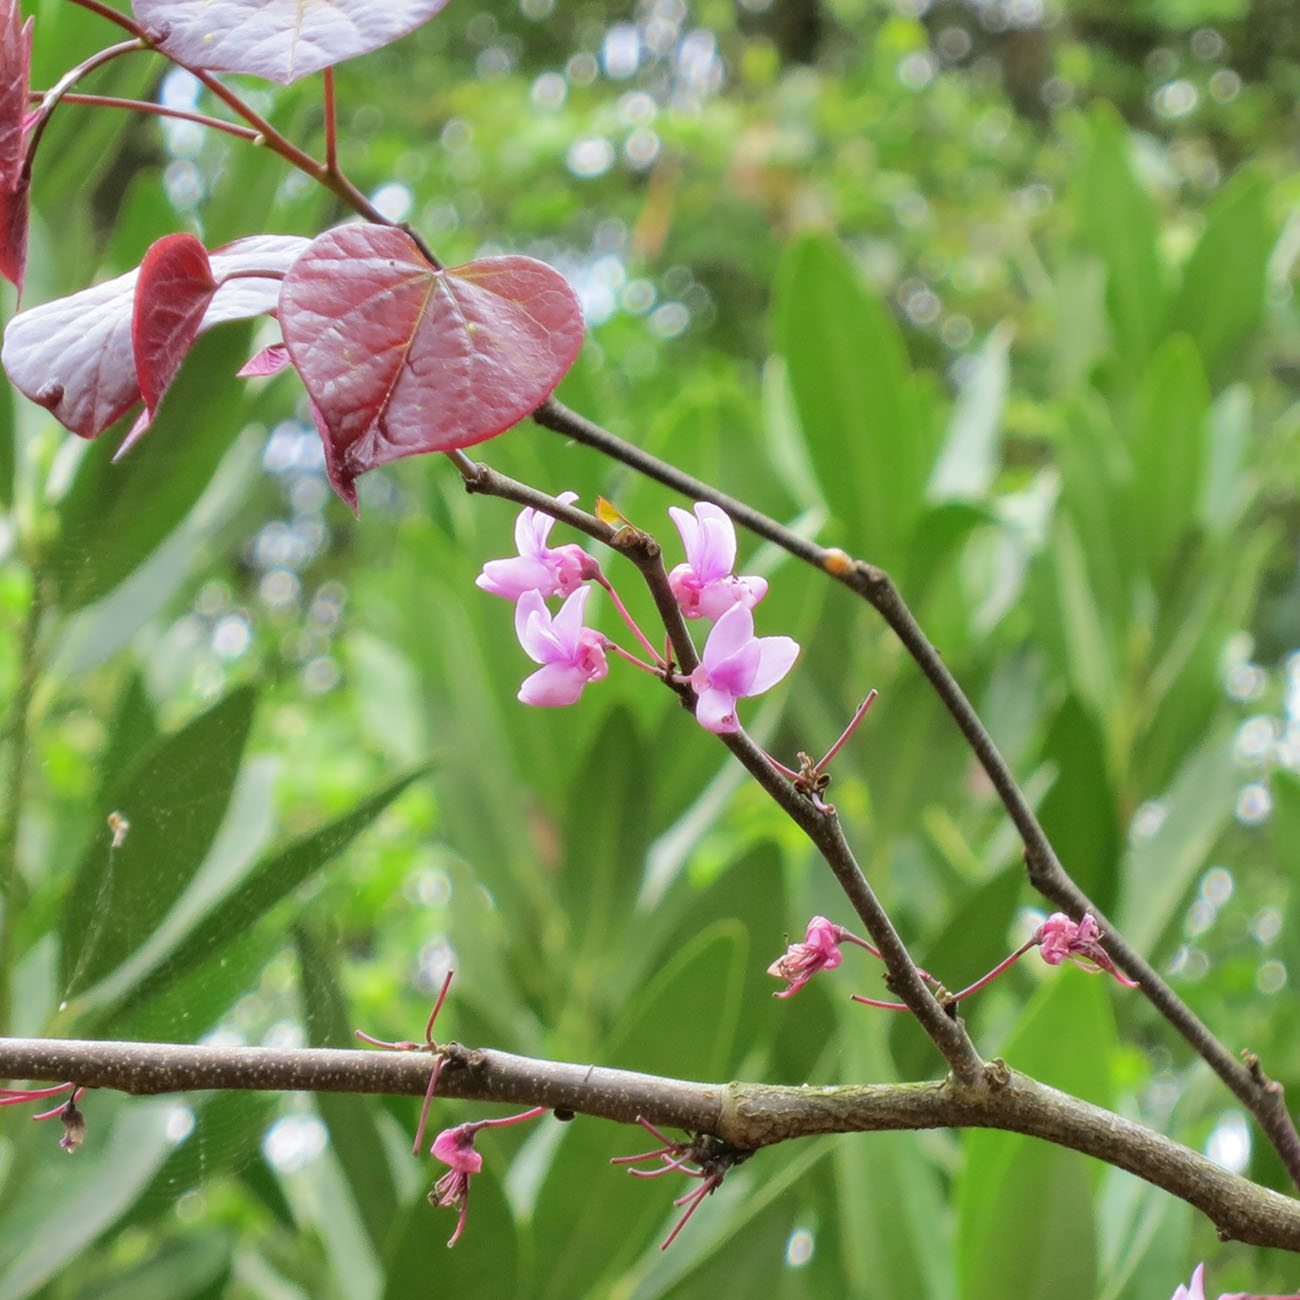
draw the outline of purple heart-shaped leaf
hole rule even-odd
[[[82,437],[94,438],[122,416],[142,397],[131,335],[138,269],[115,279],[17,314],[6,327],[0,361],[15,386],[33,401],[48,408],[61,423]],[[282,275],[310,243],[302,237],[262,235],[238,240],[214,252],[209,259],[213,279],[220,282],[238,271],[245,277],[221,283],[203,315],[200,332],[217,324],[275,311]]]
[[[387,45],[421,25],[440,10],[447,0],[266,0],[133,0],[134,15],[157,39],[158,48],[171,57],[194,68],[249,74],[286,84],[314,72]]]
[[[364,471],[403,456],[470,446],[506,430],[536,408],[554,389],[576,357],[584,332],[578,299],[562,276],[544,263],[522,256],[488,258],[450,269],[434,268],[407,234],[391,226],[349,224],[320,235],[284,278],[278,313],[285,344],[315,406],[325,439],[331,479],[340,495],[355,507],[354,479]]]

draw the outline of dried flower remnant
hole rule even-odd
[[[717,619],[736,603],[751,609],[766,595],[768,585],[765,579],[755,576],[735,576],[732,571],[735,564],[737,546],[735,528],[729,516],[718,506],[708,502],[696,502],[693,515],[677,507],[669,507],[669,513],[681,536],[688,559],[669,573],[669,586],[685,618]]]
[[[788,945],[786,952],[767,968],[768,975],[787,981],[787,987],[772,996],[783,998],[794,996],[818,971],[836,969],[842,963],[842,954],[838,945],[842,937],[847,933],[823,916],[815,915],[808,924],[804,941]]]
[[[1101,931],[1098,922],[1087,912],[1077,923],[1065,914],[1057,912],[1050,915],[1037,930],[1030,946],[1036,944],[1044,961],[1051,965],[1059,965],[1067,959],[1090,973],[1107,972],[1127,987],[1136,988],[1138,984],[1121,973],[1100,943]]]
[[[516,519],[515,536],[518,553],[515,557],[487,561],[475,584],[487,592],[515,601],[528,591],[535,590],[544,598],[570,595],[584,580],[594,577],[599,571],[598,563],[574,542],[553,549],[546,544],[555,519],[540,511],[529,507],[522,510]],[[560,493],[556,499],[563,504],[570,504],[578,499],[577,492]]]
[[[0,1107],[18,1105],[46,1099],[71,1092],[71,1096],[50,1109],[31,1116],[33,1122],[59,1117],[65,1129],[58,1145],[71,1154],[84,1142],[86,1124],[84,1115],[77,1108],[76,1104],[85,1094],[87,1089],[68,1082],[44,1088],[21,1090],[0,1089]]]
[[[610,1163],[629,1165],[652,1159],[661,1161],[660,1167],[648,1170],[628,1169],[631,1175],[644,1178],[656,1177],[675,1170],[702,1181],[699,1187],[674,1200],[673,1205],[684,1211],[659,1248],[666,1251],[702,1202],[720,1186],[728,1171],[748,1158],[753,1152],[734,1148],[709,1134],[697,1134],[689,1143],[680,1143],[669,1138],[642,1116],[637,1116],[637,1122],[662,1143],[660,1147],[648,1152],[635,1155],[611,1158]]]
[[[482,1128],[500,1126],[526,1121],[545,1113],[547,1107],[538,1107],[513,1116],[468,1122],[439,1132],[433,1144],[431,1154],[449,1166],[449,1171],[438,1179],[428,1197],[430,1204],[439,1207],[456,1207],[460,1210],[457,1225],[447,1245],[452,1248],[462,1234],[467,1217],[470,1177],[482,1170],[482,1157],[474,1147],[476,1135]]]

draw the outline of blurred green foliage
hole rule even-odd
[[[1296,137],[1300,23],[1286,0],[948,0],[646,0],[636,5],[457,2],[406,41],[338,71],[343,163],[358,185],[455,263],[490,250],[528,251],[562,268],[582,294],[592,331],[561,397],[638,444],[786,521],[888,567],[1021,777],[1066,865],[1234,1050],[1249,1046],[1294,1094],[1300,1087],[1293,882],[1300,871],[1300,635]],[[145,445],[111,466],[117,436],[80,445],[11,393],[0,394],[0,679],[6,700],[4,992],[12,1032],[226,1042],[343,1043],[352,1029],[415,1038],[447,965],[458,973],[438,1034],[527,1053],[713,1079],[834,1082],[935,1076],[942,1064],[914,1025],[847,1002],[880,986],[859,961],[778,1004],[763,970],[813,911],[851,919],[807,846],[669,697],[620,668],[566,713],[524,710],[509,609],[472,586],[482,560],[510,551],[511,508],[465,495],[444,463],[404,462],[363,479],[360,524],[326,494],[317,443],[292,376],[240,385],[230,376],[253,342],[237,328],[212,334],[186,366]],[[409,1158],[412,1101],[209,1095],[149,1103],[88,1096],[89,1139],[73,1162],[11,1111],[0,1133],[0,1297],[127,1297],[696,1296],[1165,1296],[1205,1256],[1218,1289],[1294,1289],[1294,1260],[1216,1243],[1211,1227],[1154,1189],[1068,1153],[997,1133],[877,1134],[778,1148],[737,1169],[667,1253],[658,1252],[678,1189],[622,1177],[604,1163],[639,1139],[594,1121],[488,1131],[466,1239],[445,1252],[451,1221],[424,1202],[435,1171]],[[1034,924],[1014,834],[937,701],[870,611],[777,553],[743,544],[745,569],[771,578],[758,629],[797,636],[805,651],[787,686],[745,712],[754,733],[781,759],[826,746],[870,686],[882,696],[835,769],[833,796],[861,860],[918,959],[956,988],[1001,958]],[[29,302],[127,270],[160,234],[190,227],[212,244],[264,230],[312,234],[347,214],[256,150],[182,127],[65,106],[38,156]],[[1121,1110],[1281,1188],[1282,1170],[1207,1073],[1138,997],[1027,961],[965,1011],[980,1050]],[[663,490],[527,424],[480,450],[487,461],[542,488],[604,494],[676,553]],[[41,0],[34,85],[114,35],[74,5]],[[145,59],[110,64],[94,89],[190,103],[193,89]],[[256,99],[294,137],[321,148],[320,87],[312,80]],[[634,611],[649,613],[630,571],[611,570]],[[132,828],[110,848],[110,811]],[[468,1113],[439,1102],[438,1125]]]

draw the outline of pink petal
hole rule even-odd
[[[734,605],[718,619],[707,639],[702,659],[712,673],[713,665],[723,663],[749,642],[753,641],[753,619],[749,611],[742,605]]]
[[[553,623],[557,637],[567,648],[576,649],[578,642],[578,634],[583,625],[583,614],[590,591],[589,587],[581,586],[570,594],[555,617]]]
[[[540,664],[553,662],[559,657],[554,636],[552,632],[550,615],[539,592],[535,590],[525,591],[517,600],[515,615],[516,633],[521,645],[530,658]]]
[[[688,555],[697,571],[707,581],[716,580],[730,575],[735,564],[736,552],[736,538],[734,526],[731,520],[721,508],[709,502],[699,502],[694,507],[695,514],[700,523],[701,544],[694,556]]]
[[[432,1147],[432,1154],[455,1171],[464,1174],[479,1173],[482,1168],[482,1156],[473,1148],[474,1133],[462,1125],[443,1130],[436,1137]]]
[[[739,730],[739,723],[736,714],[736,697],[726,691],[712,687],[707,687],[697,693],[696,719],[703,726],[716,734],[729,734]]]
[[[573,704],[579,699],[589,678],[582,668],[570,663],[553,662],[547,664],[529,676],[521,685],[517,697],[522,703],[543,707],[561,707]]]
[[[798,657],[800,646],[791,638],[782,636],[763,637],[757,640],[760,657],[759,664],[746,695],[755,695],[765,692],[781,680],[789,671]]]
[[[504,559],[485,562],[482,572],[475,579],[476,585],[487,592],[513,600],[518,600],[528,591],[536,590],[540,595],[550,584],[552,575],[547,566],[532,555],[522,555]]]

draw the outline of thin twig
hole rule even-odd
[[[204,127],[225,132],[250,143],[261,141],[261,134],[250,127],[230,122],[196,111],[175,108],[153,102],[113,96],[74,92],[65,94],[60,98],[63,104],[73,103],[85,106],[116,108],[133,112],[195,123]],[[38,103],[46,92],[30,91],[28,97]]]

